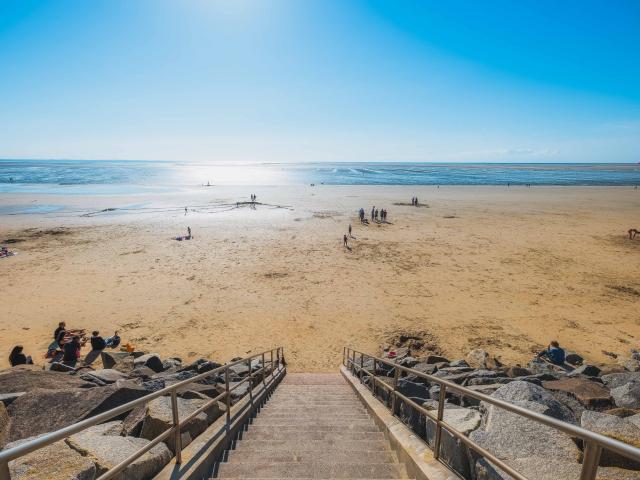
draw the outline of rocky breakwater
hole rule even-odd
[[[71,371],[54,366],[49,371],[32,366],[21,366],[0,372],[0,448],[8,449],[39,436],[101,413],[216,368],[221,364],[203,358],[186,365],[178,358],[163,359],[155,353],[102,352],[101,356],[102,368],[84,367]],[[152,439],[172,426],[172,412],[169,396],[161,396],[110,421],[87,429],[68,438],[10,462],[10,470],[13,479],[93,480],[143,447]],[[183,419],[225,390],[224,375],[215,374],[178,389],[179,418]],[[173,435],[163,443],[159,443],[125,469],[116,479],[139,480],[151,478],[170,461],[175,447]],[[224,402],[216,402],[181,428],[182,446],[187,445],[226,411]],[[237,385],[251,372],[261,369],[260,361],[253,361],[251,366],[242,364],[231,367],[231,386]],[[245,382],[232,393],[232,404],[238,401],[250,389],[250,382]]]
[[[640,361],[624,356],[618,364],[600,365],[587,364],[581,356],[572,352],[567,355],[567,362],[562,368],[534,358],[527,366],[506,366],[482,349],[473,350],[463,359],[451,360],[439,355],[412,356],[408,348],[385,347],[381,355],[389,361],[454,383],[475,391],[640,447]],[[555,429],[449,389],[446,393],[444,420],[466,436],[527,477],[540,480],[579,479],[584,446],[581,441]],[[441,448],[441,457],[465,479],[480,480],[508,479],[512,478],[487,460],[477,455],[462,442],[443,429]],[[436,415],[441,387],[438,383],[404,371],[398,381],[397,390]],[[604,480],[640,479],[640,464],[610,452],[603,452],[597,478]],[[406,402],[399,401],[397,412],[406,424],[433,447],[435,439],[435,423]],[[380,383],[392,385],[395,369],[392,365],[377,364],[374,373],[374,361],[364,359],[363,368],[374,374]],[[389,400],[388,392],[379,386],[376,393],[384,400]],[[370,384],[371,378],[363,374],[363,382]]]

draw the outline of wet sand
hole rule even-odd
[[[457,358],[481,346],[509,363],[526,362],[535,350],[554,338],[594,362],[612,361],[604,352],[622,354],[640,344],[640,237],[631,242],[625,235],[630,227],[640,228],[640,191],[629,188],[535,187],[458,187],[310,187],[223,187],[197,188],[159,196],[99,197],[5,194],[0,201],[0,209],[10,206],[64,205],[77,213],[0,215],[0,241],[15,240],[10,246],[19,255],[0,260],[3,300],[0,304],[0,366],[6,366],[9,349],[20,342],[39,364],[56,324],[63,319],[71,327],[99,330],[105,336],[118,328],[124,341],[144,350],[182,357],[184,361],[203,356],[221,361],[282,344],[292,371],[334,371],[346,344],[371,352],[401,332],[423,339],[429,349]],[[360,225],[356,212],[362,205],[368,215],[372,205],[388,209],[390,223]],[[248,201],[250,193],[257,193],[259,202],[291,208],[234,206],[236,201]],[[129,213],[107,212],[84,218],[80,213],[128,205]],[[179,243],[170,237],[185,234],[187,225],[192,228],[194,240]],[[341,243],[350,221],[354,228],[349,251]],[[416,194],[424,205],[418,208],[406,204]],[[184,205],[193,206],[185,217]]]

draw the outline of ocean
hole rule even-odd
[[[213,185],[303,185],[308,184],[349,185],[507,185],[628,186],[640,184],[640,164],[582,164],[446,163],[310,163],[212,164],[181,162],[120,161],[0,160],[0,193],[19,192],[64,194],[110,194],[176,190],[209,183]]]

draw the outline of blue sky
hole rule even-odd
[[[0,158],[28,158],[188,160],[217,162],[370,161],[620,162],[640,162],[640,1],[517,1],[197,0],[0,0]]]

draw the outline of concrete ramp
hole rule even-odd
[[[285,378],[236,443],[235,448],[226,455],[227,460],[218,465],[216,478],[236,479],[408,479],[404,465],[400,464],[385,437],[354,392],[340,374],[290,374]]]

